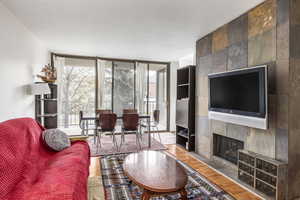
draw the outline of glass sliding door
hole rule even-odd
[[[136,87],[135,104],[136,108],[140,114],[147,114],[148,112],[148,74],[149,76],[148,69],[148,64],[146,63],[136,63]]]
[[[168,129],[168,111],[167,90],[167,65],[161,64],[154,64],[150,63],[149,66],[149,79],[148,83],[149,89],[148,112],[151,116],[152,118],[154,110],[159,110],[159,123],[158,127],[160,131],[163,131]]]
[[[118,62],[113,62],[113,87],[112,85],[113,93],[113,110],[117,115],[121,115],[123,113],[123,109],[134,109],[135,107],[135,64],[132,62],[124,62],[116,61]]]
[[[58,112],[58,127],[68,129],[74,129],[78,128],[79,124],[79,111],[83,111],[84,115],[93,115],[95,111],[95,92],[96,72],[95,68],[96,64],[96,60],[83,59],[71,58],[55,57],[54,61],[54,65],[58,71]],[[76,135],[81,133],[74,131],[75,132],[69,131]]]
[[[157,99],[157,109],[160,110],[160,114],[159,119],[160,117],[160,124],[159,122],[160,127],[159,128],[163,130],[165,130],[168,125],[167,119],[168,119],[168,108],[167,89],[167,69],[165,68],[166,69],[159,70],[157,76],[157,94],[158,92]]]
[[[168,121],[169,117],[168,102],[168,78],[167,74],[168,64],[159,64],[148,62],[138,62],[106,60],[99,60],[97,65],[98,85],[98,102],[97,109],[110,109],[118,115],[122,115],[124,109],[137,109],[139,114],[148,114],[151,116],[151,120],[154,120],[153,117],[154,110],[159,110],[160,115],[159,130],[164,131],[168,130]]]
[[[139,114],[149,114],[153,121],[153,114],[154,110],[159,110],[160,114],[159,130],[164,131],[168,130],[169,119],[168,96],[168,63],[145,61],[140,62],[133,60],[103,59],[92,57],[85,57],[57,54],[52,54],[53,64],[57,69],[58,75],[58,128],[68,129],[67,133],[73,135],[80,135],[81,131],[79,128],[79,111],[83,111],[84,116],[95,116],[95,109],[110,109],[118,115],[122,115],[124,109],[137,109]]]
[[[113,62],[111,61],[102,60],[98,60],[97,66],[98,82],[98,89],[97,93],[98,95],[98,100],[97,109],[107,109],[112,110],[112,95],[113,75]]]

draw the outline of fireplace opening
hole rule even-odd
[[[237,165],[238,157],[238,150],[244,148],[244,142],[231,138],[223,136],[217,134],[213,134],[213,153],[214,155],[222,158],[236,165]]]

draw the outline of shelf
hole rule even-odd
[[[253,179],[254,177],[254,176],[243,170],[239,168],[238,170],[241,172],[246,174],[247,175],[252,177]]]
[[[57,115],[57,113],[53,114],[49,114],[37,115],[37,117],[56,117]]]
[[[182,128],[188,129],[188,126],[181,124],[176,123],[176,126],[178,126]]]
[[[257,168],[256,169],[256,170],[261,172],[267,175],[277,179],[277,176],[274,175],[261,169]]]
[[[189,83],[184,83],[186,84],[179,84],[177,85],[178,87],[189,86]]]
[[[38,100],[45,101],[57,101],[56,97],[55,99],[46,99],[42,98],[44,99],[40,99]]]
[[[195,131],[195,76],[196,66],[190,65],[185,67],[177,69],[177,81],[176,88],[177,92],[176,103],[176,143],[189,151],[195,151],[195,135],[194,137]]]
[[[273,187],[271,188],[276,189],[276,186],[272,185],[271,184],[264,181],[256,177],[255,179],[269,186],[269,187]]]
[[[252,168],[255,169],[255,167],[251,165],[250,164],[245,162],[241,160],[237,161],[245,165],[247,165],[247,166]]]
[[[189,97],[184,97],[186,98],[177,99],[177,101],[180,101],[178,102],[183,101],[188,101],[189,99]]]
[[[189,138],[188,135],[184,135],[184,134],[177,133],[177,135],[183,137],[187,139]]]

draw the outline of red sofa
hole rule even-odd
[[[41,137],[42,131],[45,129],[34,120],[29,118],[24,118],[20,119],[15,119],[0,123],[0,200],[83,200],[87,199],[87,180],[89,172],[90,154],[89,148],[87,143],[83,141],[72,142],[72,146],[59,152],[54,152],[44,145]]]

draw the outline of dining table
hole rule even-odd
[[[88,135],[89,125],[90,127],[90,122],[93,121],[95,125],[96,124],[97,124],[96,122],[99,118],[95,115],[91,116],[83,116],[81,120],[82,120],[83,129],[82,134],[84,134],[85,133],[84,129],[85,131],[86,129],[86,135]],[[150,122],[151,116],[147,114],[139,114],[139,119],[140,121],[144,119],[147,120],[148,130],[148,148],[151,148],[151,125],[150,127],[151,120]],[[123,115],[117,115],[117,120],[119,120],[123,119]]]

